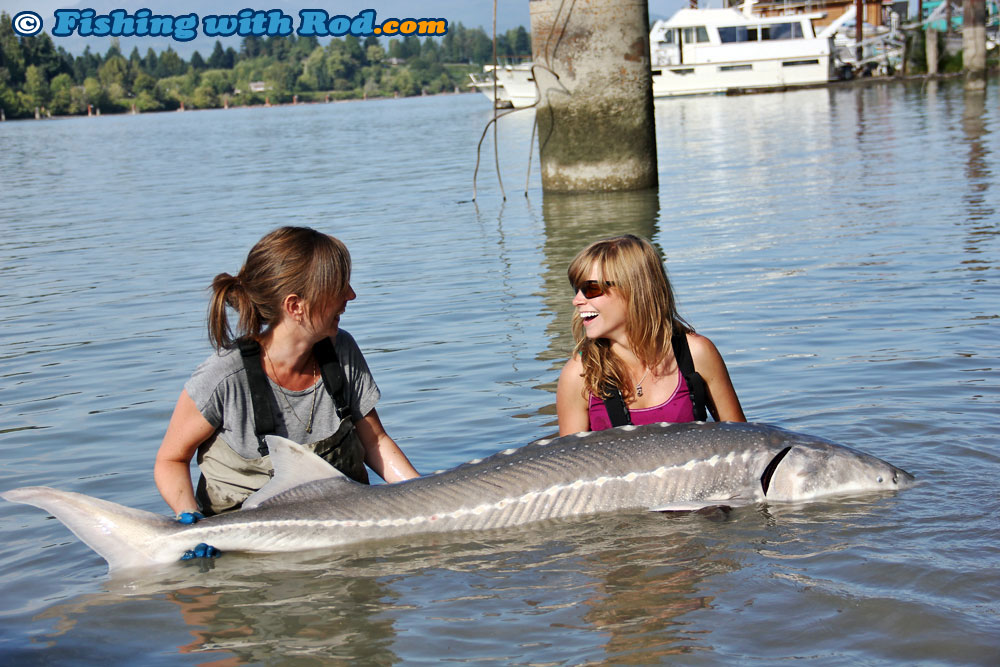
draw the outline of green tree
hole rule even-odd
[[[256,36],[251,35],[245,37],[242,41],[240,55],[242,59],[250,59],[259,57],[265,54],[263,44],[263,40]]]
[[[59,115],[66,115],[76,113],[80,113],[80,109],[74,108],[73,103],[72,92],[74,88],[72,79],[68,73],[60,73],[50,82],[50,107],[53,113]]]
[[[13,30],[11,19],[7,13],[3,11],[0,15],[0,77],[3,77],[6,83],[13,88],[18,88],[24,83],[24,79],[26,66],[25,59],[20,42]]]
[[[26,71],[26,80],[23,91],[27,98],[26,105],[29,109],[33,109],[37,107],[45,107],[49,104],[50,92],[49,83],[43,69],[36,65],[29,65]]]
[[[157,82],[156,79],[145,72],[141,71],[135,75],[132,87],[132,91],[137,95],[143,92],[148,92],[152,93],[155,91]]]
[[[156,74],[158,78],[165,78],[174,76],[178,76],[186,72],[187,66],[177,53],[169,48],[159,56],[159,61],[157,67]]]
[[[119,54],[112,56],[108,59],[98,68],[97,77],[101,84],[106,90],[110,90],[114,85],[124,90],[130,87],[128,62]]]
[[[295,84],[299,75],[298,69],[294,64],[283,62],[275,62],[266,68],[264,72],[264,80],[271,84],[276,95],[282,96],[294,92],[295,88]]]
[[[106,92],[97,79],[93,77],[89,77],[85,79],[83,86],[84,98],[84,104],[83,108],[86,109],[86,105],[92,105],[95,110],[107,111],[111,111],[111,103]]]
[[[159,69],[159,58],[152,48],[149,48],[143,60],[143,68],[146,73],[156,77]]]
[[[512,55],[519,56],[530,56],[532,53],[532,49],[530,35],[523,26],[513,29],[513,37],[508,33],[508,38],[512,45]]]
[[[384,49],[381,45],[376,43],[366,46],[366,61],[370,64],[379,67],[383,65],[387,57],[387,55]]]
[[[308,90],[319,91],[330,90],[332,85],[332,80],[327,71],[326,64],[326,55],[323,47],[317,46],[312,52],[302,63],[302,74],[299,79],[299,83],[304,89]]]
[[[225,52],[220,41],[216,40],[213,50],[207,62],[208,67],[215,69],[227,68],[231,69],[233,63],[226,63]]]

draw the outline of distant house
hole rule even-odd
[[[249,87],[250,91],[256,93],[265,92],[272,89],[272,86],[266,82],[262,81],[254,81],[249,83]]]

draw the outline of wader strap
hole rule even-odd
[[[314,345],[313,353],[319,365],[325,387],[333,399],[335,404],[338,417],[342,421],[351,417],[351,407],[347,392],[348,384],[342,367],[337,356],[335,348],[330,338],[325,338]]]
[[[631,424],[631,418],[620,390],[613,383],[609,383],[604,387],[604,392],[607,396],[603,400],[605,406],[612,426],[617,427]]]
[[[274,433],[274,419],[271,411],[269,398],[272,393],[268,384],[261,360],[261,348],[257,341],[250,339],[241,339],[237,341],[247,375],[254,418],[254,432],[258,439],[258,451],[262,457],[269,453],[263,436]]]
[[[683,331],[678,331],[672,336],[671,343],[681,373],[684,377],[688,387],[694,410],[695,421],[707,421],[706,398],[706,387],[703,379],[695,370],[693,360],[689,348],[686,335]]]

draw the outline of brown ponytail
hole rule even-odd
[[[322,308],[348,290],[352,263],[346,247],[336,238],[305,227],[281,227],[267,234],[252,249],[237,276],[222,272],[213,279],[208,318],[209,341],[219,350],[232,347],[236,337],[259,338],[265,328],[280,321],[284,299],[291,294],[297,295],[305,301],[307,312]],[[228,307],[240,315],[235,338],[229,322]]]

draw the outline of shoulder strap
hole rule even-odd
[[[696,372],[685,333],[678,330],[672,337],[671,342],[680,371],[686,381],[693,406],[695,421],[707,421],[706,398],[706,388],[703,378]]]
[[[612,383],[608,383],[604,388],[605,397],[603,401],[613,427],[628,425],[632,424],[630,415],[620,390]]]
[[[254,432],[258,439],[258,451],[261,456],[268,456],[268,450],[264,436],[274,434],[274,418],[270,408],[269,398],[273,395],[261,362],[261,348],[257,341],[247,338],[241,338],[237,342],[247,375],[254,418]],[[350,403],[347,396],[347,381],[332,342],[328,337],[314,345],[313,352],[319,365],[325,388],[334,400],[338,417],[343,420],[349,417],[351,413]]]
[[[327,337],[315,344],[313,348],[313,353],[319,365],[325,387],[333,399],[335,404],[338,417],[343,420],[351,416],[351,406],[348,396],[348,385],[346,377],[337,355],[335,347],[331,339]]]
[[[267,456],[268,450],[264,436],[274,432],[274,421],[269,402],[269,398],[272,393],[268,384],[261,361],[261,349],[258,342],[249,338],[240,338],[237,342],[247,376],[254,419],[254,432],[258,439],[258,451],[261,456]]]

